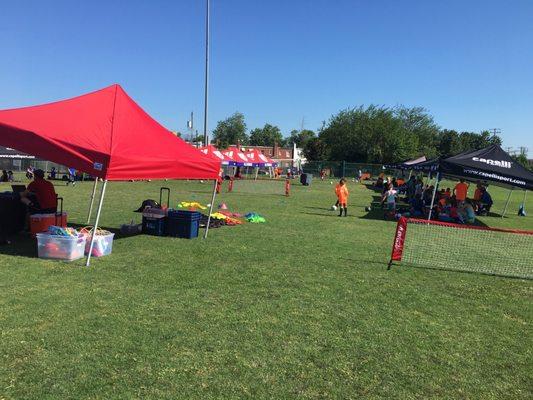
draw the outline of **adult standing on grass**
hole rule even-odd
[[[466,200],[468,192],[469,185],[465,183],[465,179],[461,179],[459,183],[457,183],[454,189],[455,198],[459,204],[459,205]]]
[[[347,203],[349,195],[349,192],[346,183],[346,181],[343,177],[335,188],[335,192],[337,196],[339,205],[339,217],[341,217],[344,209],[344,215],[346,218],[347,214]]]

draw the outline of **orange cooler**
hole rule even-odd
[[[50,226],[54,226],[67,227],[67,213],[65,212],[55,214],[35,214],[30,216],[30,230],[31,234],[35,235],[37,233],[46,232]]]

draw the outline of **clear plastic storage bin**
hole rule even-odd
[[[111,233],[107,235],[97,235],[96,234],[92,253],[91,257],[99,257],[111,254],[112,250],[113,241],[114,233]],[[87,236],[85,247],[85,254],[88,254],[90,249],[91,239],[92,236]]]
[[[50,259],[54,259],[68,261],[76,260],[84,257],[85,252],[86,240],[85,236],[81,235],[77,237],[52,235],[45,233],[36,233],[37,240],[38,254],[38,258]]]

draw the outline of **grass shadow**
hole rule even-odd
[[[0,254],[5,255],[29,258],[37,258],[37,239],[27,232],[21,232],[5,236],[10,243],[0,245]],[[101,229],[109,231],[115,235],[113,240],[120,240],[129,238],[135,236],[142,235],[142,233],[128,234],[128,235],[121,233],[119,228],[101,227]],[[75,224],[69,223],[69,226],[78,230],[88,225],[85,224]]]
[[[308,206],[303,207],[306,209],[320,210],[327,211],[331,211],[331,209],[329,208],[324,207]]]
[[[331,212],[327,214],[325,213],[304,212],[303,212],[302,214],[315,216],[332,217],[337,217],[338,219],[338,213],[336,212]],[[350,217],[350,215],[347,216]]]
[[[110,232],[114,234],[114,240],[120,240],[125,238],[129,238],[135,236],[142,235],[142,233],[141,232],[132,234],[125,234],[120,231],[120,228],[107,227],[103,226],[99,226],[99,229],[105,230]],[[73,228],[79,230],[87,226],[88,225],[84,224],[69,223],[68,225]]]
[[[453,272],[463,274],[469,274],[480,275],[491,276],[510,279],[514,279],[525,280],[523,279],[531,280],[532,278],[523,277],[489,272],[479,271],[475,271],[463,269],[450,268],[440,267],[434,267],[425,265],[421,265],[408,263],[400,264],[397,262],[393,262],[391,265],[391,269],[400,267],[401,266],[406,267],[410,267],[424,270],[428,271],[443,272]]]
[[[30,258],[37,258],[37,252],[36,239],[28,233],[18,233],[5,236],[11,243],[0,245],[0,254],[14,256]]]
[[[381,196],[375,196],[374,194],[370,207],[370,211],[367,211],[367,214],[363,215],[360,219],[364,219],[386,221],[391,221],[396,222],[398,219],[389,217],[386,212],[386,207],[382,207],[381,200]],[[409,207],[407,203],[402,198],[397,204],[397,213],[403,213],[408,212]],[[484,227],[488,227],[488,225],[478,218],[476,218],[475,222],[471,225],[475,226]],[[493,213],[489,213],[489,216],[497,216],[497,214],[491,215]]]

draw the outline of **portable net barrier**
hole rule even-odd
[[[533,279],[533,231],[513,230],[463,225],[416,219],[400,218],[396,230],[389,269],[394,261],[416,266],[441,269],[474,272],[495,275]]]

